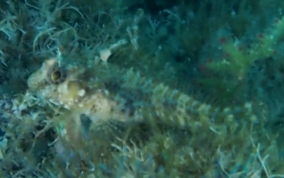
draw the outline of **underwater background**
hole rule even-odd
[[[241,178],[269,178],[284,177],[284,16],[283,12],[284,1],[252,0],[178,0],[174,1],[160,0],[6,0],[0,2],[0,178],[99,178],[103,177],[132,178],[181,177],[224,178],[228,177]]]

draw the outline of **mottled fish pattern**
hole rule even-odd
[[[56,58],[46,60],[42,65],[41,68],[31,75],[28,80],[29,91],[35,93],[37,97],[67,110],[66,114],[60,118],[63,126],[60,131],[64,138],[68,140],[81,137],[82,131],[91,132],[97,129],[103,128],[104,124],[112,122],[123,124],[139,123],[140,122],[162,123],[172,126],[185,127],[196,133],[202,127],[210,130],[215,133],[223,132],[225,122],[230,124],[230,130],[233,131],[238,128],[239,123],[242,119],[256,121],[256,116],[252,114],[252,107],[250,103],[246,103],[243,107],[227,108],[223,108],[213,107],[208,104],[200,102],[189,96],[160,83],[153,82],[140,74],[131,70],[122,70],[111,64],[106,64],[101,61],[95,61],[87,63],[78,62],[65,59],[65,64]]]

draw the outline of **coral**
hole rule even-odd
[[[280,18],[282,19],[277,20],[269,30],[265,33],[260,33],[257,39],[253,42],[251,44],[249,48],[241,48],[242,44],[240,39],[232,39],[228,38],[227,40],[224,36],[221,46],[222,50],[225,55],[222,60],[215,60],[207,64],[208,68],[219,72],[223,72],[235,76],[239,81],[245,80],[250,67],[253,65],[256,60],[266,58],[274,55],[275,51],[275,45],[284,37],[282,32],[284,28],[284,17]]]
[[[262,70],[260,65],[272,63],[268,65],[280,65],[281,58],[283,57],[282,50],[282,46],[284,23],[284,19],[282,15],[277,19],[271,20],[269,28],[264,31],[259,33],[252,37],[244,36],[240,38],[235,37],[226,30],[223,29],[218,31],[218,36],[215,40],[217,45],[215,50],[219,51],[219,54],[202,62],[202,69],[206,76],[211,76],[211,78],[201,78],[201,83],[208,87],[212,87],[213,85],[218,89],[214,90],[219,92],[215,95],[223,94],[226,101],[233,100],[238,103],[238,102],[249,98],[248,88],[252,86],[247,83],[251,82],[251,73],[254,73],[254,80],[261,80],[262,76]],[[272,76],[274,72],[266,72],[266,75]],[[276,59],[268,62],[268,58],[272,59]],[[255,71],[255,67],[259,69],[259,71]],[[260,61],[267,61],[267,62],[258,62]]]

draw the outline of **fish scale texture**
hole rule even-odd
[[[64,130],[65,137],[68,139],[80,137],[81,130],[85,128],[82,124],[80,117],[83,114],[90,119],[88,130],[90,133],[101,125],[113,121],[128,124],[132,124],[144,122],[164,124],[184,128],[188,128],[193,132],[197,132],[202,127],[218,133],[222,132],[223,124],[229,121],[232,133],[238,126],[241,122],[256,122],[256,117],[252,112],[252,106],[248,102],[244,107],[228,108],[223,108],[213,107],[208,104],[200,102],[191,97],[176,90],[173,90],[163,84],[158,84],[150,80],[131,70],[120,70],[116,67],[110,64],[105,66],[100,63],[94,64],[93,69],[89,69],[81,64],[70,64],[60,66],[59,72],[65,71],[68,75],[59,83],[54,83],[46,81],[52,73],[48,72],[54,65],[58,65],[58,60],[55,58],[45,61],[40,69],[30,76],[28,81],[30,90],[35,92],[38,97],[69,110],[67,121],[72,123],[73,127],[66,127]]]

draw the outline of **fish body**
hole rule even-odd
[[[68,142],[76,140],[81,144],[86,136],[94,135],[110,128],[115,130],[116,126],[121,125],[125,126],[137,123],[145,122],[153,124],[158,123],[188,129],[193,133],[198,133],[201,129],[210,130],[217,135],[227,131],[227,126],[223,123],[230,123],[229,127],[233,131],[237,129],[241,120],[243,119],[255,121],[256,117],[252,112],[251,104],[247,103],[242,107],[228,108],[213,107],[208,104],[200,102],[185,94],[171,88],[161,83],[156,83],[151,80],[132,70],[124,70],[120,69],[116,66],[96,61],[87,64],[69,60],[64,63],[60,62],[56,57],[45,61],[40,69],[31,75],[28,80],[29,90],[37,95],[38,97],[59,107],[65,108],[65,114],[56,117],[56,121],[59,134]]]

